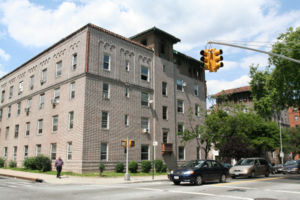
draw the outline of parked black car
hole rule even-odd
[[[272,167],[275,169],[275,173],[282,173],[283,171],[283,164],[277,164]]]
[[[300,160],[290,160],[286,162],[283,167],[283,172],[284,174],[289,173],[296,173],[300,174]]]
[[[187,162],[179,168],[175,170],[172,170],[169,176],[170,181],[173,181],[176,186],[182,182],[189,182],[193,184],[200,185],[205,182],[209,181],[213,181],[226,182],[226,178],[228,175],[228,169],[223,166],[222,164],[217,161],[213,160],[193,160]]]

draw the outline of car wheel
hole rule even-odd
[[[196,185],[200,185],[204,182],[203,181],[201,176],[197,176],[194,183]]]
[[[220,183],[225,183],[226,181],[226,175],[224,174],[222,174],[220,178]]]
[[[269,177],[270,172],[268,171],[266,171],[265,176],[265,177]]]
[[[174,181],[172,182],[176,185],[179,185],[180,183],[180,181]]]

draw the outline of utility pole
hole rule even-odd
[[[128,172],[128,160],[129,146],[129,141],[127,136],[126,143],[126,172],[124,178],[125,180],[130,181],[130,176]]]

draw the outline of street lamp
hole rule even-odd
[[[281,162],[283,165],[283,161],[284,155],[282,145],[282,135],[281,120],[282,122],[281,117],[281,113],[279,110],[277,114],[278,120],[278,121],[280,128],[280,154]]]

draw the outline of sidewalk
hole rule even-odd
[[[168,180],[167,175],[160,175],[154,176],[154,179],[152,179],[152,176],[132,176],[130,177],[130,181],[125,181],[123,177],[110,178],[100,177],[89,177],[67,176],[62,176],[61,179],[56,178],[56,175],[51,175],[35,173],[26,172],[18,171],[7,169],[1,169],[0,167],[0,176],[6,176],[24,179],[34,181],[41,182],[45,182],[51,184],[110,184],[131,183],[147,182],[162,181],[166,181]]]

